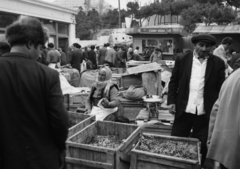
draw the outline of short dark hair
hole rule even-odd
[[[105,43],[104,46],[105,47],[109,46]]]
[[[139,46],[136,46],[136,49],[139,49]]]
[[[44,45],[46,42],[48,38],[48,36],[47,29],[44,28],[41,23],[38,19],[32,17],[24,16],[25,17],[20,17],[19,19],[9,26],[7,27],[6,32],[6,39],[11,46],[22,44],[27,44],[30,40],[34,45],[36,47],[40,44]]]
[[[54,48],[54,44],[52,43],[48,43],[47,47],[48,46],[50,48]]]
[[[95,46],[93,45],[89,48],[94,49],[95,49]]]
[[[119,47],[115,45],[113,48],[116,49]]]
[[[221,44],[226,44],[231,45],[233,43],[233,39],[230,37],[226,37],[222,40]]]
[[[82,46],[77,43],[73,43],[73,46],[79,49],[82,48],[80,47]]]

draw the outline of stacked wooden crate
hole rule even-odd
[[[140,129],[138,126],[129,124],[118,123],[102,121],[96,121],[87,127],[83,130],[72,136],[67,142],[67,158],[66,156],[67,169],[74,169],[78,168],[85,169],[128,169],[130,165],[130,153],[134,145],[138,142],[140,134]],[[89,141],[95,136],[98,135],[105,136],[109,136],[113,135],[117,137],[123,141],[117,149],[88,145]]]
[[[78,113],[72,112],[68,112],[69,120],[69,127],[68,138],[85,128],[85,127],[89,125],[95,121],[95,116],[92,116]]]
[[[75,111],[78,107],[85,108],[88,95],[87,93],[83,94],[79,94],[81,93],[77,94],[68,94],[64,95],[64,104],[68,111]]]
[[[195,144],[197,147],[198,159],[196,160],[185,159],[176,157],[158,154],[144,151],[137,149],[140,143],[138,142],[134,148],[131,152],[131,169],[158,169],[162,168],[167,169],[200,169],[201,159],[200,148],[200,144],[201,144],[198,139],[177,137],[167,136],[149,134],[149,135],[146,136],[151,136],[155,139],[160,141],[164,140],[177,141],[185,142]],[[142,134],[145,135],[147,134]]]

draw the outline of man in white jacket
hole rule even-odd
[[[231,73],[233,69],[228,65],[227,60],[227,56],[226,52],[230,47],[233,43],[233,39],[230,37],[226,37],[222,40],[221,45],[218,46],[213,52],[214,55],[219,57],[225,62],[226,68],[226,77]]]

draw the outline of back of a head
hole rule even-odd
[[[137,46],[136,48],[138,51],[139,47],[139,46]]]
[[[104,46],[105,47],[109,46],[105,43]]]
[[[10,45],[11,46],[20,45],[24,45],[29,43],[30,42],[34,44],[34,46],[36,46],[40,44],[44,45],[45,43],[48,39],[48,34],[46,28],[45,30],[41,23],[38,19],[32,17],[24,16],[25,17],[20,17],[19,19],[9,26],[7,27],[6,32],[6,39]]]
[[[116,50],[118,49],[118,46],[115,45],[113,48]]]
[[[93,44],[90,48],[93,50],[95,49],[95,46]]]
[[[73,43],[73,46],[78,49],[82,48],[80,47],[82,46],[77,43]]]
[[[48,48],[54,48],[54,44],[52,43],[48,43]]]
[[[224,44],[222,45],[227,44],[229,45],[233,44],[233,39],[230,37],[226,37],[222,40],[221,44]]]

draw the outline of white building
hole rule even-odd
[[[47,27],[50,32],[50,37],[48,41],[54,43],[56,47],[61,47],[65,52],[69,45],[75,41],[75,34],[76,30],[75,25],[76,24],[75,20],[75,16],[77,13],[77,11],[63,7],[39,0],[0,0],[0,34],[4,34],[6,27],[15,21],[18,17],[25,16],[30,16],[38,18],[42,22],[45,27]]]

